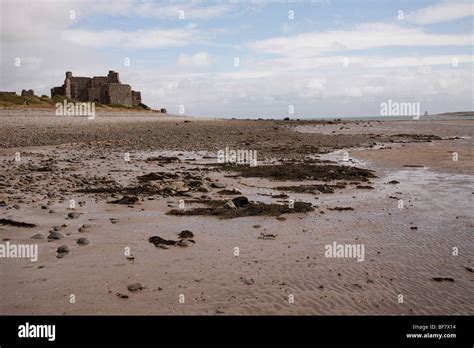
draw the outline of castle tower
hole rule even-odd
[[[111,71],[108,72],[108,83],[121,83],[119,79],[119,73],[116,72],[111,70]]]

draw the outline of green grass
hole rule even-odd
[[[50,98],[49,97],[47,101],[45,98],[40,98],[36,96],[32,96],[24,97],[7,93],[0,92],[0,105],[3,106],[25,105],[40,104],[51,104],[53,103],[49,102]]]
[[[53,106],[57,103],[63,103],[65,99],[69,102],[69,101],[73,101],[68,99],[63,96],[58,95],[51,98],[43,94],[41,97],[36,96],[28,97],[24,97],[17,95],[7,93],[3,92],[0,92],[0,107],[11,107],[25,105],[31,105],[45,107]],[[105,105],[99,103],[95,103],[95,106],[99,108],[116,108],[134,110],[152,110],[148,106],[142,103],[136,105],[130,106],[126,106],[117,104]]]

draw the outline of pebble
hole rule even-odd
[[[87,239],[82,237],[83,238],[79,238],[77,241],[77,244],[81,245],[85,245],[89,244],[89,241]]]
[[[242,277],[240,278],[243,283],[247,285],[252,285],[256,282],[251,278]]]
[[[143,285],[140,283],[135,283],[128,285],[127,289],[131,292],[134,292],[144,289]]]
[[[67,217],[71,219],[75,219],[79,217],[80,215],[80,214],[75,212],[71,212],[69,213],[68,213]]]
[[[50,233],[48,237],[48,239],[53,240],[58,240],[63,238],[63,235],[61,233],[54,231],[50,232]]]
[[[211,184],[211,187],[214,188],[225,188],[225,185],[221,183],[217,182],[215,182]]]
[[[67,245],[63,245],[59,247],[58,246],[57,252],[60,253],[68,253],[69,251],[69,249]]]
[[[237,209],[237,208],[233,202],[231,201],[233,200],[230,200],[228,201],[223,205],[227,208],[233,210]]]
[[[177,242],[178,247],[179,246],[184,247],[189,247],[193,245],[194,244],[190,241],[186,239],[184,239]]]

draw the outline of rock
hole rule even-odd
[[[79,217],[80,215],[80,214],[75,212],[71,212],[69,213],[68,213],[67,217],[71,219],[75,219]]]
[[[271,240],[272,240],[276,239],[277,235],[275,234],[266,234],[263,232],[261,232],[260,237],[259,235],[258,239]]]
[[[444,282],[442,281],[450,282],[454,282],[454,279],[449,277],[433,277],[432,280],[439,282]]]
[[[129,297],[128,295],[120,293],[119,294],[117,291],[116,296],[123,299],[128,299]]]
[[[256,282],[251,278],[241,277],[240,279],[244,284],[248,285],[252,285]]]
[[[22,227],[29,228],[36,227],[36,224],[23,222],[14,220],[1,218],[0,221],[0,225],[4,225],[18,227]]]
[[[175,181],[171,183],[164,186],[163,189],[176,192],[188,192],[189,190],[189,189],[183,181]]]
[[[123,196],[121,199],[109,202],[110,203],[125,205],[133,205],[139,201],[139,198],[135,196]]]
[[[227,190],[226,189],[218,191],[217,193],[221,195],[237,195],[242,194],[242,192],[234,188],[235,189]]]
[[[59,253],[55,256],[59,259],[62,258],[68,254],[69,253]]]
[[[31,238],[34,239],[43,239],[45,238],[44,235],[38,233],[38,234],[33,235]]]
[[[249,204],[250,203],[247,197],[241,196],[238,197],[234,198],[233,197],[232,201],[236,207],[241,208],[239,207],[243,207]]]
[[[169,245],[175,245],[176,243],[176,241],[171,240],[167,240],[162,238],[158,236],[153,236],[149,238],[149,242],[154,244],[155,246],[159,246],[160,244]]]
[[[58,246],[57,252],[60,253],[68,253],[69,251],[69,249],[67,245],[63,245],[59,247]]]
[[[221,189],[225,188],[225,185],[221,183],[217,182],[213,182],[211,185],[212,188],[223,188]]]
[[[206,193],[210,191],[208,187],[204,185],[202,185],[198,187],[197,190],[198,192],[202,192]]]
[[[393,181],[388,182],[388,184],[399,184],[400,182],[395,180],[391,180]]]
[[[3,195],[0,195],[0,206],[4,206],[8,205],[9,202],[7,197]]]
[[[186,239],[183,239],[177,242],[178,247],[179,246],[184,247],[189,247],[193,245],[194,244],[190,241]]]
[[[339,211],[352,211],[355,209],[351,207],[341,207],[337,206],[333,208],[328,208],[328,210]]]
[[[188,230],[184,230],[182,231],[177,235],[181,238],[184,239],[189,238],[193,238],[194,236],[193,232],[192,232]]]
[[[373,189],[375,188],[369,185],[358,185],[357,184],[356,189]]]
[[[154,246],[164,249],[170,249],[170,245],[164,244],[157,244]]]
[[[61,233],[54,231],[52,231],[47,238],[51,240],[58,240],[63,238],[63,235]]]
[[[229,209],[233,209],[231,210],[237,209],[237,208],[233,202],[234,201],[230,200],[228,201],[224,204],[224,208],[225,207]]]
[[[77,244],[81,245],[85,245],[89,244],[89,241],[87,239],[82,237],[83,238],[79,238],[77,241]]]
[[[144,289],[143,285],[140,283],[134,283],[129,285],[128,284],[127,288],[130,292],[134,292],[139,291]]]
[[[271,198],[289,199],[287,198],[289,198],[289,196],[285,194],[279,194],[275,195],[272,195]]]

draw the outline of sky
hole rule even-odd
[[[421,110],[431,114],[444,112],[473,110],[473,22],[474,6],[472,1],[384,0],[317,0],[295,1],[236,0],[218,1],[160,1],[114,0],[48,1],[0,0],[1,36],[1,60],[0,91],[19,91],[32,88],[37,95],[50,95],[50,88],[63,84],[66,71],[72,71],[74,76],[105,76],[109,70],[119,71],[122,82],[142,92],[142,102],[154,108],[165,108],[171,113],[179,113],[180,108],[188,115],[218,117],[255,118],[294,118],[376,116],[380,114],[380,105],[386,101],[420,103]]]

